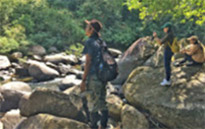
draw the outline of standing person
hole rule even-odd
[[[171,59],[173,55],[173,53],[170,47],[171,46],[173,42],[175,37],[173,31],[172,32],[172,27],[171,23],[167,22],[168,23],[165,23],[162,27],[165,34],[165,36],[161,39],[159,39],[156,32],[153,32],[153,36],[157,42],[161,45],[164,44],[165,49],[164,50],[164,62],[165,72],[166,76],[160,84],[160,85],[164,86],[167,85],[171,85]]]
[[[106,105],[105,99],[106,95],[106,82],[103,82],[98,79],[96,74],[97,70],[98,61],[99,59],[100,45],[98,41],[100,37],[100,33],[99,33],[102,28],[102,26],[101,22],[95,19],[94,19],[90,21],[85,21],[87,25],[85,30],[86,34],[89,38],[85,43],[85,48],[84,46],[83,54],[85,54],[86,58],[85,67],[84,72],[83,79],[80,86],[81,90],[85,96],[87,101],[87,106],[89,111],[90,121],[90,125],[92,129],[98,129],[97,121],[98,123],[99,119],[101,124],[100,128],[103,129],[107,127],[108,115],[108,111]],[[99,112],[101,112],[101,115],[99,115]]]

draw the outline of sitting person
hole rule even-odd
[[[205,59],[202,46],[201,45],[199,42],[198,37],[196,36],[190,36],[192,37],[188,38],[188,40],[190,43],[190,45],[189,45],[184,49],[181,50],[180,53],[185,54],[185,58],[181,61],[178,63],[174,65],[176,66],[180,66],[186,63],[187,66],[200,65],[202,65],[205,61]]]

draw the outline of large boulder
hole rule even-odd
[[[5,112],[9,111],[13,109],[18,109],[19,107],[19,103],[21,99],[24,94],[20,92],[14,90],[10,90],[4,89],[6,90],[0,90],[1,97],[0,108],[0,112]]]
[[[76,79],[76,76],[74,75],[69,75],[65,77],[60,84],[59,87],[60,90],[63,91],[71,87],[78,85],[80,85],[81,81],[82,80]]]
[[[44,59],[45,61],[50,62],[56,64],[61,63],[70,64],[74,64],[78,63],[78,60],[76,56],[74,55],[67,55],[64,53],[58,53],[60,54],[49,55],[45,56]]]
[[[107,105],[109,112],[110,116],[117,120],[120,120],[121,116],[120,118],[121,114],[121,110],[123,106],[123,102],[118,96],[114,95],[110,94],[112,95],[108,95],[106,98]]]
[[[150,39],[151,38],[146,37],[145,38],[141,38],[139,39],[130,46],[123,55],[118,62],[119,74],[117,78],[113,81],[112,82],[112,83],[117,84],[123,84],[127,78],[128,76],[132,71],[134,69],[138,66],[143,65],[146,60],[151,56],[153,55],[155,51],[155,47],[152,43]]]
[[[28,71],[29,69],[29,74],[37,80],[40,81],[44,81],[48,80],[53,79],[58,76],[59,76],[59,73],[55,70],[47,66],[43,63],[36,61],[29,61],[28,63],[30,64],[29,68]]]
[[[35,55],[37,55],[42,56],[46,54],[46,50],[43,46],[39,45],[34,45],[30,47],[29,50],[30,54]]]
[[[82,112],[82,106],[83,106],[81,98],[78,96],[73,94],[71,95],[67,95],[63,93],[57,91],[53,91],[45,88],[37,88],[30,96],[26,96],[21,99],[19,106],[21,113],[22,116],[27,116],[27,117],[38,114],[39,113],[44,113],[51,114],[57,116],[70,118],[82,121],[85,121],[85,118]]]
[[[31,92],[32,91],[29,85],[29,84],[23,82],[17,81],[12,81],[14,82],[9,82],[5,84],[0,87],[0,90],[14,90],[20,92]]]
[[[140,112],[132,106],[126,104],[126,105],[123,106],[121,114],[121,117],[123,129],[149,129],[149,123],[145,116]]]
[[[164,68],[139,67],[134,70],[130,75],[123,87],[124,94],[129,103],[137,107],[139,107],[149,112],[151,116],[157,120],[170,128],[176,128],[191,129],[196,128],[201,129],[205,127],[205,95],[205,68],[199,67],[187,67],[183,66],[185,67],[172,68],[172,83],[171,87],[163,87],[159,85],[163,78]]]
[[[164,47],[162,46],[160,46],[153,56],[150,57],[144,64],[145,66],[158,67],[162,67],[164,65],[163,62],[164,53],[163,50],[164,52]]]
[[[0,121],[3,123],[3,129],[14,129],[24,118],[25,120],[25,118],[21,116],[19,110],[12,110],[8,112],[4,114],[4,115],[1,119]]]
[[[123,53],[121,51],[113,48],[110,48],[108,49],[109,51],[113,57],[117,57],[121,55]]]
[[[0,70],[3,69],[5,69],[11,66],[11,64],[8,58],[8,57],[1,55],[0,56]]]
[[[69,119],[46,114],[41,114],[34,116],[30,117],[27,119],[21,122],[16,129],[90,129],[88,125],[84,123],[79,122],[74,120]]]

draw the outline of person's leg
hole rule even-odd
[[[102,112],[101,110],[102,116],[101,115],[101,120],[100,123],[101,121],[101,126],[102,128],[106,128],[107,127],[108,117],[108,110],[103,110]]]
[[[97,124],[97,123],[99,120],[102,121],[101,118],[102,117],[99,117],[98,111],[102,111],[107,110],[105,99],[106,91],[105,85],[100,81],[99,81],[95,75],[91,77],[90,76],[90,81],[89,81],[87,89],[89,93],[89,95],[87,95],[88,106],[90,114],[91,128],[96,128]],[[103,116],[106,116],[105,112],[104,114],[102,113]],[[103,125],[107,125],[106,121],[105,124]],[[104,119],[106,118],[102,118]],[[105,121],[107,120],[103,120]]]
[[[170,63],[171,65],[171,60],[173,53],[172,54],[171,50],[167,49],[165,49],[164,54],[164,65],[165,69],[166,79],[168,81],[170,81],[171,73],[171,68]]]

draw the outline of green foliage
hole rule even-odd
[[[78,43],[76,44],[74,44],[70,46],[68,50],[66,50],[66,52],[69,56],[69,54],[73,54],[79,57],[83,54],[82,53],[84,46],[82,44]]]
[[[194,34],[199,36],[200,40],[205,41],[205,23],[204,25],[205,17],[205,1],[203,0],[148,0],[74,0],[0,0],[0,53],[8,53],[23,49],[32,44],[38,44],[48,48],[51,46],[55,46],[60,50],[68,49],[68,54],[73,52],[78,55],[83,46],[75,43],[82,43],[85,39],[84,29],[85,25],[84,20],[86,19],[90,20],[94,18],[99,20],[103,23],[103,28],[101,32],[103,38],[108,44],[108,46],[114,46],[126,48],[137,39],[148,35],[152,35],[152,31],[156,31],[161,36],[164,34],[160,27],[167,21],[171,21],[174,26],[174,31],[178,38],[187,37]]]
[[[143,19],[149,19],[151,18],[155,20],[165,16],[168,15],[172,15],[173,19],[177,19],[183,17],[183,19],[179,22],[184,23],[187,21],[195,21],[196,24],[201,25],[204,23],[205,23],[205,1],[203,0],[160,0],[156,0],[152,1],[148,0],[126,0],[128,1],[124,4],[128,5],[129,9],[130,10],[135,9],[139,9],[140,13],[140,18]]]

